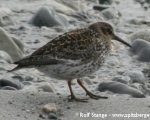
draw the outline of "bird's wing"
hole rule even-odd
[[[83,61],[88,59],[93,56],[93,50],[95,46],[96,38],[93,38],[93,34],[91,30],[87,28],[83,29],[80,29],[69,32],[66,33],[57,37],[48,43],[31,54],[30,56],[23,59],[14,63],[17,64],[26,66],[33,65],[42,65],[62,63],[69,61]]]

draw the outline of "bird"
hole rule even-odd
[[[88,98],[78,98],[74,93],[72,88],[71,83],[73,79],[77,79],[77,83],[81,86],[88,96],[93,99],[97,99],[101,98],[105,99],[109,98],[105,96],[96,95],[91,92],[86,88],[82,82],[82,78],[88,76],[93,73],[99,70],[105,61],[110,52],[111,48],[111,40],[116,40],[128,46],[128,48],[132,46],[126,42],[119,37],[115,35],[113,28],[109,23],[103,22],[97,22],[92,24],[85,28],[82,28],[70,31],[58,36],[43,46],[38,49],[30,55],[16,62],[13,63],[18,65],[13,69],[8,71],[8,72],[12,72],[20,69],[27,68],[35,68],[52,78],[55,78],[59,80],[65,80],[67,81],[70,93],[71,100],[74,100],[78,102],[87,102]]]

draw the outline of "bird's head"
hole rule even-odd
[[[113,28],[110,24],[103,22],[98,22],[96,23],[95,23],[89,26],[89,29],[91,29],[95,31],[101,33],[99,34],[103,34],[110,38],[112,40],[116,40],[130,47],[132,46],[126,42],[119,37],[115,35]]]

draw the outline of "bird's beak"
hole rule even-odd
[[[118,41],[128,46],[129,47],[131,47],[131,45],[123,40],[119,37],[115,35],[114,35],[113,39]]]

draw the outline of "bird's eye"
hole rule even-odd
[[[113,32],[110,28],[106,28],[107,32],[107,33],[112,34]]]

